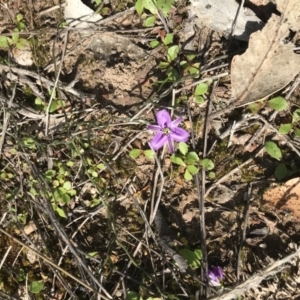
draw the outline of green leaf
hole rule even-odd
[[[19,22],[24,18],[22,14],[20,12],[18,15],[17,13],[16,20],[18,22]]]
[[[66,181],[63,185],[63,188],[67,191],[71,189],[72,187],[72,183],[70,181]]]
[[[161,11],[165,17],[168,15],[171,10],[174,0],[157,0],[157,9]]]
[[[19,31],[23,31],[26,27],[25,23],[24,22],[19,22],[17,25],[17,29],[18,27]]]
[[[16,47],[19,49],[24,49],[24,46],[25,48],[28,44],[28,41],[26,39],[22,38],[20,38],[16,43]]]
[[[293,118],[292,123],[298,122],[300,119],[300,109],[296,109],[293,113]]]
[[[183,166],[185,167],[186,165],[183,161],[178,155],[174,154],[170,157],[171,162],[172,162],[178,165]]]
[[[59,200],[60,205],[69,204],[71,199],[70,200],[70,196],[67,194],[62,194],[61,197],[60,202]]]
[[[71,189],[67,191],[68,195],[72,196],[76,196],[77,193],[75,189]]]
[[[9,47],[10,44],[9,43],[8,38],[4,36],[0,36],[0,48],[5,48]]]
[[[186,57],[188,61],[192,61],[196,56],[195,54],[187,54]]]
[[[74,163],[74,162],[70,160],[65,164],[69,167],[73,167]]]
[[[194,252],[188,249],[182,249],[180,252],[180,253],[185,259],[188,263],[191,268],[196,269],[200,267],[201,263],[201,259],[199,258],[199,254],[202,258],[202,253],[197,252],[197,254]]]
[[[201,161],[201,165],[206,169],[208,170],[212,170],[214,168],[214,164],[212,160],[206,158]]]
[[[52,100],[49,110],[50,113],[54,112],[58,108],[57,101],[56,100]]]
[[[279,133],[283,134],[287,134],[291,131],[292,127],[292,124],[281,124],[278,130]]]
[[[200,260],[202,259],[202,251],[199,249],[195,249],[194,252],[195,256]]]
[[[126,300],[139,300],[140,298],[139,294],[135,292],[131,291],[128,291],[126,298]]]
[[[140,156],[140,155],[142,151],[139,149],[132,149],[129,153],[130,157],[134,159],[135,159]]]
[[[159,41],[155,40],[154,40],[150,42],[150,46],[151,48],[155,48],[160,44]]]
[[[187,153],[186,157],[185,158],[185,162],[190,165],[194,165],[195,163],[199,161],[199,157],[198,157],[197,153],[192,151],[192,152]]]
[[[188,145],[186,143],[182,142],[181,141],[178,145],[179,151],[184,155],[186,155],[188,151]]]
[[[168,79],[172,82],[174,82],[178,80],[179,76],[178,77],[178,72],[172,67],[168,69],[167,72]]]
[[[173,34],[169,33],[167,34],[166,34],[165,38],[163,40],[164,45],[167,45],[173,42]]]
[[[168,67],[169,66],[169,62],[160,62],[159,65],[159,67],[163,69]]]
[[[67,217],[65,213],[64,210],[58,207],[55,208],[57,209],[55,209],[59,216],[64,218],[68,218]]]
[[[155,152],[152,150],[145,150],[144,153],[145,156],[150,159],[153,159],[155,155]]]
[[[278,160],[280,160],[282,158],[282,154],[280,149],[277,145],[277,144],[271,141],[269,141],[265,143],[265,148],[267,153],[272,157]]]
[[[203,104],[205,101],[203,97],[199,95],[195,96],[195,101],[199,104]]]
[[[187,168],[188,171],[193,175],[197,174],[199,170],[196,166],[192,165],[188,165]]]
[[[208,176],[210,179],[214,179],[216,176],[215,172],[209,172]]]
[[[94,172],[91,172],[92,177],[97,178],[98,177],[98,173],[96,171],[92,171]]]
[[[143,4],[143,0],[137,0],[135,4],[135,8],[138,14],[141,15],[143,11],[144,7]]]
[[[294,133],[296,137],[300,137],[300,129],[298,128],[297,127],[294,131]]]
[[[258,112],[261,108],[262,107],[262,103],[256,102],[257,103],[253,103],[248,105],[248,109],[254,114]]]
[[[14,32],[12,35],[12,39],[15,44],[18,40],[19,38],[19,32]]]
[[[176,45],[169,47],[167,53],[168,61],[170,62],[177,58],[177,56],[179,51],[179,47]]]
[[[287,175],[288,174],[288,170],[285,164],[283,163],[279,163],[279,164],[276,168],[275,173],[274,173],[276,178],[280,181],[284,179]]]
[[[156,0],[142,0],[143,4],[143,7],[148,10],[153,14],[156,15],[158,14],[158,10],[155,4],[156,2]]]
[[[105,170],[106,168],[106,166],[102,163],[101,163],[96,166],[97,168],[97,169],[101,170]]]
[[[51,179],[56,175],[56,171],[54,170],[47,170],[45,173],[45,177],[46,175],[47,179]]]
[[[208,84],[204,83],[201,83],[197,85],[195,91],[195,93],[193,94],[197,95],[201,95],[205,94],[208,90]]]
[[[41,281],[33,281],[29,286],[29,291],[32,293],[36,294],[42,291],[44,287],[44,283],[43,280],[39,280]]]
[[[35,99],[35,104],[39,106],[44,105],[44,103],[42,99],[38,97],[36,98]]]
[[[99,253],[96,251],[92,252],[87,253],[86,258],[93,257],[97,255]]]
[[[149,17],[145,20],[143,24],[144,24],[145,27],[151,27],[155,24],[156,18],[155,16],[151,16]]]
[[[192,75],[199,75],[199,68],[194,67],[190,67],[189,70],[189,74]],[[194,77],[195,79],[195,76]]]
[[[268,101],[268,106],[277,111],[281,111],[287,109],[288,105],[288,102],[282,97],[278,97],[274,98]]]
[[[185,180],[189,181],[192,180],[193,177],[192,176],[190,172],[186,169],[184,175]]]

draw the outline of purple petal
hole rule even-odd
[[[158,125],[148,125],[147,128],[149,130],[151,130],[156,132],[161,130],[161,127]]]
[[[156,113],[156,117],[158,125],[159,125],[164,128],[165,127],[169,127],[171,124],[172,123],[170,114],[169,113],[167,110],[163,109],[164,110],[161,110]]]
[[[190,134],[185,130],[182,128],[176,127],[178,128],[173,128],[171,132],[170,133],[170,137],[177,142],[186,142],[189,138]]]
[[[172,139],[171,136],[168,135],[167,138],[169,149],[171,153],[172,153],[176,152],[174,150],[174,144]]]
[[[169,127],[173,128],[178,127],[178,126],[181,122],[183,119],[182,117],[178,117],[176,120],[172,121],[171,126]]]
[[[209,279],[214,282],[219,282],[218,278],[215,273],[211,272],[209,272]]]
[[[165,143],[167,142],[168,138],[166,135],[160,132],[157,132],[155,136],[154,136],[150,142],[150,146],[155,150],[157,150],[164,146]]]
[[[216,275],[219,279],[223,279],[223,272],[221,267],[218,266],[214,268],[216,269],[214,270]]]

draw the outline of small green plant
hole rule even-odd
[[[208,87],[209,87],[207,83],[201,83],[197,85],[195,89],[194,96],[195,101],[199,104],[203,104],[205,101],[203,97],[204,94],[208,91]]]
[[[12,46],[16,46],[16,48],[21,49],[28,45],[28,40],[20,37],[20,32],[24,31],[26,27],[24,18],[22,14],[17,14],[16,18],[15,18],[14,22],[16,26],[13,30],[13,32],[10,37],[2,35],[0,35],[0,48],[8,48]]]
[[[155,24],[157,16],[161,13],[165,18],[168,15],[171,10],[174,0],[137,0],[135,6],[137,13],[141,16],[145,18],[144,22],[144,26],[147,27],[151,27]],[[142,15],[145,11],[149,12],[151,14],[146,13]]]
[[[299,168],[295,167],[297,166],[293,164],[291,166],[289,163],[288,167],[285,163],[281,162],[280,162],[276,168],[274,174],[277,180],[281,181],[282,180],[288,177],[290,177],[296,173],[300,172],[299,171]]]
[[[277,144],[272,141],[269,141],[265,143],[265,149],[268,154],[272,157],[278,160],[281,160],[282,156],[282,154],[281,150],[277,145]]]
[[[180,61],[180,66],[182,67],[184,76],[191,75],[194,77],[192,78],[198,78],[200,74],[199,67],[200,69],[200,62],[195,61],[196,57],[196,55],[194,54],[187,54],[186,57],[187,58]]]
[[[61,163],[57,164],[58,171],[54,170],[47,170],[45,173],[45,177],[48,181],[52,183],[53,190],[48,195],[51,200],[52,209],[57,212],[61,217],[66,218],[66,215],[64,211],[61,207],[70,204],[71,198],[72,197],[76,196],[76,190],[72,188],[72,183],[66,179],[70,176],[68,169],[67,171],[66,167]]]
[[[186,180],[192,180],[194,174],[195,176],[199,171],[199,166],[201,166],[208,170],[212,170],[214,168],[214,164],[210,159],[206,158],[200,161],[200,160],[196,152],[190,151],[192,152],[188,152],[188,145],[182,142],[178,144],[179,153],[176,153],[171,156],[171,161],[176,164],[183,168],[185,181]],[[214,174],[212,171],[209,175],[210,178],[214,178]]]
[[[102,163],[96,164],[91,160],[93,159],[87,158],[88,170],[88,172],[92,177],[97,178],[98,178],[99,174],[99,172],[105,170],[106,168],[106,166]]]
[[[51,104],[49,108],[49,112],[52,113],[64,107],[65,107],[65,101],[58,98],[55,92],[51,103]],[[37,97],[35,100],[35,102],[36,108],[42,111],[46,111],[48,106],[48,104],[44,102],[41,98]],[[50,90],[49,95],[53,94],[52,93],[52,90]]]
[[[146,157],[150,159],[154,158],[155,153],[154,152],[153,150],[146,150],[136,149],[132,149],[129,153],[130,157],[134,159],[138,158],[142,153],[145,157]]]
[[[196,269],[200,267],[201,266],[202,252],[200,249],[196,249],[193,251],[190,250],[185,248],[180,251],[180,253],[185,259],[188,263],[189,265],[192,269]]]
[[[38,294],[39,293],[43,290],[44,286],[44,281],[42,280],[38,280],[40,281],[35,281],[31,282],[31,284],[29,286],[29,291],[34,294]]]
[[[161,89],[164,84],[169,83],[175,83],[180,81],[184,81],[190,78],[194,78],[196,79],[200,77],[200,63],[196,59],[196,55],[192,54],[184,54],[179,55],[180,51],[179,45],[173,45],[174,36],[171,32],[162,37],[160,42],[159,40],[154,40],[150,42],[150,47],[154,48],[160,46],[162,46],[165,50],[165,59],[159,63],[159,67],[164,71],[166,75],[165,79],[159,82],[161,85],[159,89]],[[204,103],[203,95],[208,91],[209,83],[199,83],[196,87],[193,94],[193,98],[196,102],[200,104]],[[176,103],[184,101],[182,96]],[[178,68],[178,64],[180,67],[180,73],[179,75]]]

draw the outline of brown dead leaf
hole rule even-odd
[[[263,196],[263,201],[268,204],[275,207],[277,209],[286,209],[292,212],[295,217],[300,219],[300,178],[295,178],[288,181],[282,186],[277,186],[266,191]]]
[[[294,45],[285,41],[291,30],[300,30],[300,4],[299,0],[277,0],[277,8],[282,12],[281,16],[272,15],[268,22],[262,30],[252,34],[249,41],[249,46],[246,52],[233,58],[231,69],[232,77],[232,96],[239,104],[252,102],[272,94],[286,86],[296,76],[300,69],[300,55],[294,54]]]

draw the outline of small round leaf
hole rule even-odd
[[[288,102],[282,97],[278,97],[274,98],[268,101],[268,106],[277,111],[281,111],[287,109],[288,105]]]
[[[186,165],[181,158],[177,155],[173,154],[170,158],[171,162],[172,162],[178,165],[182,166],[186,166]]]
[[[192,180],[193,177],[192,176],[190,172],[186,169],[185,174],[184,172],[184,176],[185,180],[189,181]]]
[[[291,131],[292,127],[292,124],[281,124],[278,130],[279,133],[283,134],[287,134]]]
[[[198,95],[202,95],[206,93],[208,89],[208,85],[205,83],[201,83],[199,84],[198,84],[195,90],[195,93],[193,94]]]
[[[267,141],[269,142],[266,142],[265,147],[267,153],[272,157],[278,160],[280,160],[282,158],[282,154],[280,149],[277,145],[277,144],[271,141]]]
[[[44,287],[44,283],[41,279],[40,281],[34,281],[29,285],[29,289],[31,293],[38,294],[40,292],[41,292]]]
[[[145,150],[144,153],[145,156],[150,159],[154,158],[155,154],[156,153],[152,150]]]
[[[132,149],[129,153],[130,157],[134,159],[138,157],[140,156],[138,155],[140,155],[142,151],[139,149]]]
[[[188,145],[186,143],[182,142],[181,141],[178,145],[179,151],[184,155],[186,155],[188,151]]]
[[[188,171],[193,175],[197,174],[199,170],[198,168],[193,165],[188,165],[187,168]]]
[[[206,169],[208,170],[212,170],[214,168],[214,164],[212,160],[206,158],[201,161],[201,165]]]

